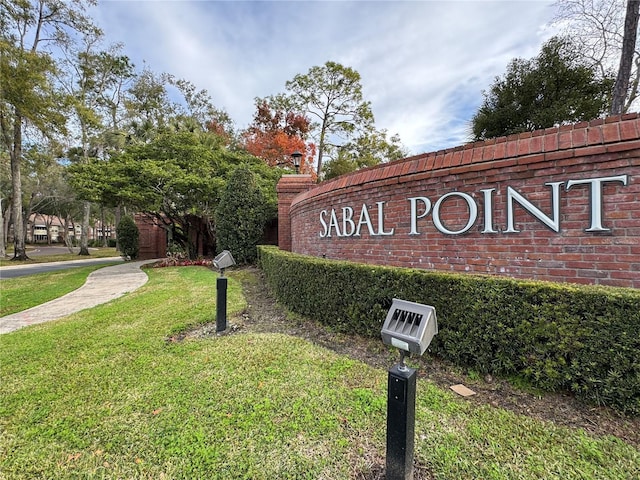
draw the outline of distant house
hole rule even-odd
[[[56,216],[32,213],[27,222],[26,243],[42,244],[63,243],[64,237],[65,221]],[[107,239],[116,239],[116,231],[115,226],[107,224],[103,225],[98,221],[89,229],[89,241],[94,240],[102,241],[105,235]],[[68,239],[74,241],[80,239],[82,232],[82,228],[80,224],[75,222],[67,221]]]

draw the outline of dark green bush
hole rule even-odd
[[[139,230],[133,218],[129,216],[125,216],[121,218],[116,230],[120,251],[123,256],[127,257],[133,260],[137,258],[139,251]]]
[[[247,166],[243,165],[236,168],[231,175],[223,193],[215,213],[216,239],[217,251],[230,250],[236,262],[240,264],[255,262],[257,255],[256,247],[262,238],[265,225],[268,219],[268,209],[267,200],[258,185],[255,176]]]
[[[534,386],[550,391],[570,390],[583,400],[600,405],[608,405],[629,414],[640,415],[640,290],[572,285],[484,276],[454,274],[326,260],[283,252],[275,247],[260,246],[259,263],[276,297],[293,311],[322,322],[341,332],[360,334],[379,338],[382,323],[393,299],[397,298],[432,305],[436,308],[439,330],[431,345],[432,352],[459,365],[471,367],[480,372],[506,376],[515,375],[523,377]]]

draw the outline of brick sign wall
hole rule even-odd
[[[640,117],[632,114],[480,142],[449,150],[426,154],[364,170],[323,183],[286,200],[290,203],[288,219],[278,219],[290,228],[283,245],[298,253],[369,263],[445,271],[503,275],[513,277],[640,288]],[[289,181],[284,176],[280,188]]]

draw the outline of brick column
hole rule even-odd
[[[278,245],[281,250],[291,251],[292,240],[291,232],[290,207],[293,199],[299,194],[315,186],[315,183],[310,175],[283,175],[277,185],[278,207]]]

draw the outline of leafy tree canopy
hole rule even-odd
[[[586,65],[577,52],[572,42],[566,38],[554,37],[544,44],[539,55],[531,60],[515,59],[508,65],[505,75],[496,79],[489,91],[484,93],[485,99],[479,110],[472,118],[472,128],[474,139],[478,140],[546,128],[561,124],[593,119],[606,112],[608,108],[608,100],[613,82],[611,77],[598,77],[595,67]]]
[[[243,132],[242,137],[245,149],[253,155],[262,159],[270,166],[275,167],[280,166],[294,169],[291,154],[296,151],[302,152],[303,156],[300,167],[300,173],[313,173],[313,162],[316,150],[313,143],[305,141],[311,129],[311,122],[306,116],[289,109],[286,101],[281,97],[276,96],[263,99],[258,98],[255,100],[256,110],[252,124]]]
[[[66,119],[63,113],[67,99],[55,87],[54,77],[57,71],[51,52],[55,50],[63,49],[72,43],[74,35],[98,31],[84,14],[85,8],[92,1],[72,0],[65,2],[50,0],[23,0],[19,1],[1,1],[0,6],[0,141],[10,154],[12,187],[12,218],[14,225],[14,260],[27,260],[25,244],[26,239],[23,216],[21,168],[24,130],[28,124],[41,134],[51,137],[54,133],[66,133]]]
[[[207,91],[198,89],[189,81],[166,74],[158,75],[146,68],[135,80],[129,89],[125,104],[127,112],[125,124],[127,129],[126,136],[127,143],[147,143],[156,135],[168,131],[186,131],[190,132],[207,131],[216,134],[218,138],[222,138],[227,145],[235,144],[232,121],[226,112],[215,107]],[[169,89],[176,89],[182,98],[180,102],[171,101]]]
[[[73,185],[84,198],[101,201],[113,205],[124,205],[157,218],[165,225],[173,241],[180,245],[192,257],[196,255],[195,246],[190,244],[192,232],[196,231],[212,240],[214,212],[231,171],[239,165],[247,165],[256,175],[256,183],[264,192],[266,209],[272,218],[277,211],[275,186],[281,171],[267,167],[260,159],[244,153],[231,151],[224,146],[224,139],[212,133],[183,131],[165,131],[146,143],[130,144],[120,154],[115,154],[107,161],[95,159],[83,164],[74,164],[69,167]]]
[[[318,172],[322,173],[323,157],[327,150],[336,144],[335,138],[341,139],[340,144],[356,136],[359,130],[363,130],[373,125],[374,119],[370,104],[363,99],[360,74],[353,69],[334,62],[328,61],[322,66],[313,66],[306,75],[299,74],[285,84],[288,100],[295,109],[309,115],[312,120],[312,130],[317,138],[318,150]]]
[[[362,168],[373,166],[378,164],[405,158],[408,154],[407,150],[402,146],[399,136],[395,135],[387,139],[387,134],[386,130],[382,130],[378,131],[370,127],[364,134],[349,142],[338,150],[338,156],[325,164],[324,175],[325,180],[358,170]]]

